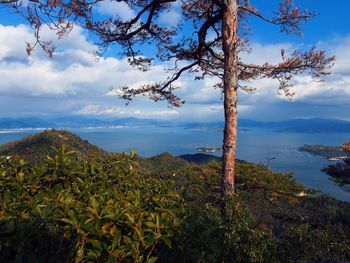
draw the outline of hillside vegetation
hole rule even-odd
[[[27,162],[18,156],[0,158],[0,262],[284,262],[317,261],[350,261],[350,205],[327,196],[318,197],[293,180],[292,176],[272,172],[264,166],[241,162],[237,163],[237,194],[226,200],[222,200],[220,194],[220,163],[215,160],[203,165],[190,163],[166,153],[150,158],[140,158],[136,153],[126,154],[105,154],[85,159],[75,156],[79,151],[71,152],[63,145],[47,154],[51,154],[35,163]],[[41,148],[40,144],[34,144],[31,149]]]
[[[37,162],[45,160],[46,156],[54,153],[53,148],[59,149],[64,144],[67,150],[75,152],[74,158],[85,159],[95,156],[105,156],[109,153],[96,146],[91,144],[86,140],[81,139],[80,137],[68,131],[62,130],[48,130],[43,132],[22,138],[24,139],[4,144],[0,146],[0,155],[6,156],[17,155],[23,157],[26,161]]]

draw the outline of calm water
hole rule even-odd
[[[251,131],[239,132],[237,154],[237,158],[250,161],[256,163],[262,163],[267,164],[267,158],[276,157],[270,163],[271,168],[275,171],[286,172],[294,172],[294,176],[297,181],[308,187],[317,189],[343,200],[350,202],[350,193],[331,182],[326,174],[319,170],[323,167],[333,162],[305,153],[298,152],[296,149],[304,144],[315,144],[340,145],[350,137],[343,133],[326,134],[281,133],[260,129],[255,129]],[[197,130],[189,130],[180,128],[150,127],[129,127],[127,128],[110,128],[78,129],[72,131],[78,134],[83,138],[109,151],[115,151],[119,152],[134,149],[142,156],[152,156],[164,152],[169,152],[175,155],[190,153],[196,153],[196,147],[200,146],[217,147],[221,147],[222,139],[222,132],[218,130],[205,131]],[[38,132],[39,131],[18,131],[9,133],[0,133],[0,144],[10,141],[18,139],[24,136]]]

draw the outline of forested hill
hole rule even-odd
[[[44,158],[53,152],[53,147],[58,149],[64,144],[68,151],[74,151],[76,156],[81,159],[96,156],[104,156],[109,154],[109,153],[96,146],[91,144],[86,140],[84,140],[78,136],[68,131],[64,130],[48,130],[43,132],[25,137],[22,139],[12,142],[10,142],[0,146],[0,156],[6,156],[17,155],[23,158],[28,161],[35,162],[46,159]]]

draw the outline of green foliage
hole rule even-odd
[[[253,191],[257,191],[264,192],[264,194],[271,197],[278,196],[295,196],[296,193],[307,190],[300,184],[296,183],[291,174],[280,174],[271,172],[268,168],[262,165],[252,165],[251,163],[241,162],[237,167],[237,175],[238,179],[239,189],[250,192]]]
[[[235,197],[225,201],[225,218],[226,222],[225,227],[225,238],[224,243],[226,248],[225,258],[224,262],[277,262],[278,260],[275,246],[272,235],[269,231],[264,230],[251,212],[247,209],[245,204],[239,197]]]
[[[283,238],[281,244],[279,244],[281,254],[285,252],[285,256],[296,260],[300,259],[307,260],[349,260],[350,256],[350,251],[349,234],[344,231],[344,228],[338,226],[336,227],[325,224],[321,225],[310,222],[295,222],[285,229]],[[303,250],[299,248],[303,246]]]
[[[249,209],[259,220],[261,226],[271,231],[277,251],[277,256],[282,263],[287,259],[292,261],[329,260],[350,260],[350,205],[327,196],[317,196],[313,190],[307,189],[294,181],[291,175],[285,175],[271,172],[266,167],[254,165],[247,163],[242,163],[237,166],[240,195],[244,200],[245,207]],[[304,193],[308,195],[303,197],[298,197],[298,193]]]
[[[271,233],[262,229],[254,216],[245,207],[239,196],[235,196],[225,201],[225,207],[223,208],[217,205],[207,202],[201,205],[193,206],[186,210],[184,217],[184,222],[175,243],[177,246],[178,251],[172,251],[172,262],[277,262],[275,248]],[[165,260],[163,262],[170,262]]]
[[[32,242],[24,242],[23,247],[16,245],[24,240],[39,239],[43,231],[55,236],[57,240],[70,241],[62,248],[69,248],[71,252],[53,251],[51,257],[58,257],[57,253],[63,254],[77,262],[118,262],[122,261],[131,262],[155,262],[154,251],[159,242],[171,247],[170,238],[181,223],[176,214],[181,210],[182,202],[180,197],[172,188],[171,183],[141,176],[136,173],[135,154],[115,156],[107,162],[102,160],[78,163],[72,161],[71,156],[74,152],[67,152],[64,145],[59,149],[54,149],[56,155],[47,159],[45,165],[41,166],[30,167],[21,159],[1,159],[0,181],[1,203],[0,210],[1,232],[9,233],[5,239],[0,241],[0,254],[8,257],[0,260],[11,260],[26,256],[44,262],[48,255]],[[20,235],[15,230],[19,225],[30,230],[25,237],[25,232]]]
[[[15,157],[0,157],[0,262],[192,262],[276,262],[324,260],[350,260],[350,205],[326,196],[317,196],[294,181],[291,175],[271,172],[267,167],[243,162],[237,162],[237,194],[225,200],[221,200],[220,187],[221,163],[214,161],[202,166],[187,162],[165,153],[151,158],[141,158],[135,154],[102,154],[79,160],[76,149],[63,145],[50,150],[52,155],[34,164]],[[299,197],[299,192],[306,192],[307,196]]]
[[[293,212],[289,213],[285,212],[282,219],[279,224],[279,227],[275,228],[276,233],[279,237],[278,242],[279,252],[282,257],[287,257],[293,260],[335,260],[348,261],[350,258],[350,208],[349,204],[335,200],[336,199],[326,196],[310,199],[293,207]]]
[[[220,163],[213,161],[204,166],[188,164],[175,171],[173,179],[176,183],[178,190],[186,201],[186,208],[183,217],[183,223],[178,235],[175,235],[174,247],[165,257],[161,256],[162,262],[281,262],[311,260],[350,260],[349,242],[350,238],[350,205],[326,196],[315,196],[313,191],[306,189],[301,185],[295,182],[290,174],[273,173],[267,167],[244,162],[240,162],[236,165],[238,186],[236,195],[222,203],[220,192],[220,177],[221,167]],[[308,196],[298,197],[299,192],[305,192]]]
[[[256,217],[248,210],[244,200],[240,195],[234,196],[227,200],[222,200],[220,190],[220,180],[221,164],[215,161],[213,161],[205,165],[196,165],[192,163],[185,165],[173,173],[172,179],[174,180],[178,190],[185,201],[185,209],[182,216],[183,222],[177,235],[174,236],[174,247],[166,253],[159,256],[161,262],[272,262],[276,261],[275,247],[271,232],[265,229],[263,229]]]
[[[150,174],[158,176],[156,177],[167,178],[172,177],[175,171],[187,164],[187,162],[180,158],[170,155],[172,154],[166,153],[161,153],[161,154],[148,158],[138,158],[138,163],[139,161],[140,165],[139,169],[142,174]]]
[[[44,161],[47,155],[54,155],[53,147],[58,149],[64,144],[68,151],[75,151],[74,159],[87,159],[95,156],[104,157],[108,157],[110,154],[98,147],[89,143],[89,142],[70,132],[65,130],[46,130],[46,131],[36,134],[28,136],[16,141],[7,143],[3,145],[0,145],[0,155],[9,156],[20,156],[29,162],[38,163]]]

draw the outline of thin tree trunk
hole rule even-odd
[[[237,0],[223,0],[226,7],[224,12],[222,25],[223,45],[223,49],[225,58],[224,73],[224,102],[225,122],[223,146],[223,154],[222,191],[222,195],[232,195],[235,191],[235,164],[236,152],[237,130],[237,91],[238,87],[237,64],[236,46],[238,38],[237,34],[238,18],[238,11]]]

